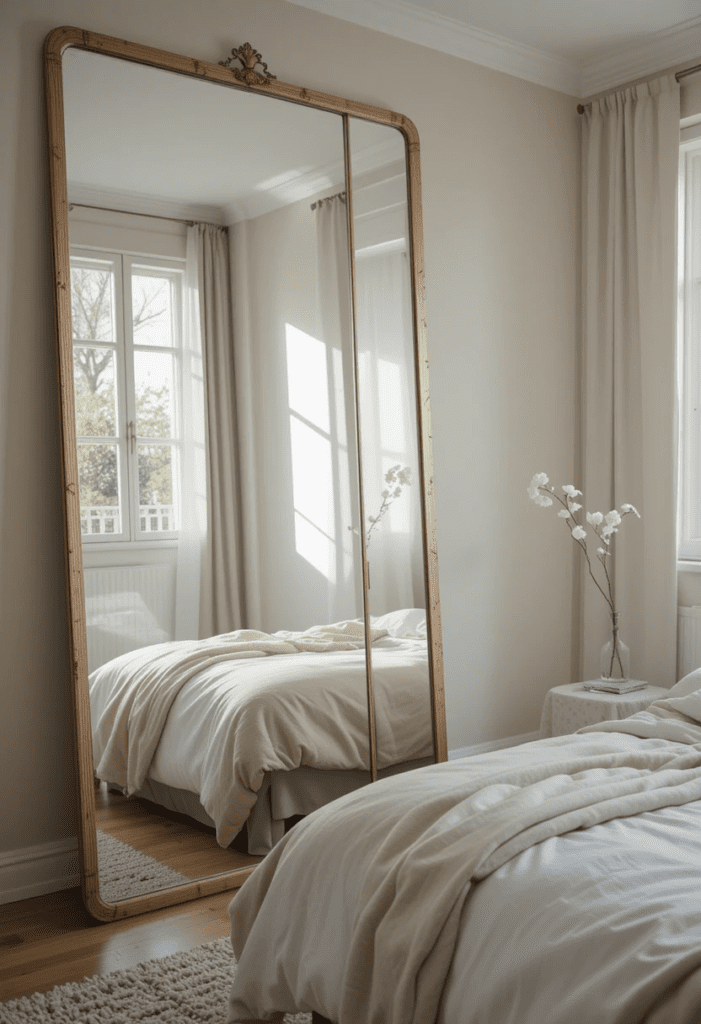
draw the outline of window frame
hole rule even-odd
[[[142,507],[139,497],[138,454],[140,445],[162,445],[171,447],[173,518],[179,523],[180,493],[180,460],[183,442],[182,404],[181,399],[183,344],[183,297],[185,260],[97,246],[70,245],[70,266],[110,263],[113,267],[114,338],[110,343],[73,337],[73,352],[80,345],[110,349],[115,352],[115,385],[117,393],[116,409],[118,436],[107,438],[76,435],[77,447],[92,442],[117,444],[121,529],[118,533],[81,533],[82,543],[104,549],[109,544],[117,548],[171,545],[178,540],[178,530],[141,530]],[[135,352],[167,352],[173,359],[175,432],[165,439],[137,434],[135,371]],[[139,270],[148,272],[147,276],[161,276],[170,281],[173,289],[171,305],[171,334],[174,345],[140,344],[134,340],[132,305],[132,278]]]

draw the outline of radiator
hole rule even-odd
[[[678,678],[682,678],[690,672],[701,667],[701,606],[697,605],[689,607],[678,606]]]
[[[141,647],[170,640],[173,632],[174,587],[175,573],[174,566],[161,564],[86,569],[84,573],[88,656],[88,666],[90,672],[122,653]]]

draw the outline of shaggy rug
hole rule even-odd
[[[109,834],[98,829],[97,834],[100,897],[107,903],[112,903],[188,882],[190,879],[149,856],[118,840]]]
[[[51,991],[0,1003],[0,1024],[135,1024],[223,1024],[226,1017],[227,998],[236,966],[229,938],[223,938],[202,946],[139,964],[133,968],[87,978],[80,982],[57,986]],[[284,1024],[311,1024],[311,1014],[286,1014]]]

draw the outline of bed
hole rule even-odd
[[[123,654],[90,674],[90,698],[95,777],[131,796],[141,797],[215,827],[219,845],[228,847],[245,825],[249,854],[265,855],[283,835],[286,819],[307,813],[369,782],[367,707],[364,627],[360,620],[349,620],[298,632],[280,631],[272,635],[244,629],[205,640],[162,643]],[[433,761],[425,613],[422,609],[404,609],[373,619],[371,632],[379,775],[386,776]]]
[[[391,779],[327,805],[296,825],[246,882],[230,904],[231,938],[238,965],[230,995],[227,1021],[280,1020],[282,1012],[310,1012],[341,1024],[699,1024],[701,1009],[701,669],[671,688],[669,696],[627,719],[588,727],[578,733],[423,768]]]

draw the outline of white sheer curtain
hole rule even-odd
[[[370,567],[370,609],[372,614],[383,614],[394,609],[425,606],[420,515],[412,322],[407,259],[403,242],[374,246],[356,253],[356,323],[358,350],[362,467],[366,517],[376,515],[383,503],[383,492],[394,488],[384,478],[392,466],[409,467],[412,481],[394,501],[370,537],[368,560]]]
[[[216,635],[241,627],[241,576],[240,572],[236,440],[236,416],[228,238],[226,230],[211,224],[195,224],[188,227],[184,306],[183,413],[184,432],[182,462],[181,507],[176,584],[176,639]]]
[[[588,509],[605,512],[627,501],[637,507],[643,519],[627,518],[615,539],[615,584],[617,605],[621,613],[621,635],[631,648],[631,675],[655,685],[670,686],[676,679],[676,513],[675,246],[680,104],[678,84],[671,75],[603,97],[585,110],[583,129],[583,210],[582,485]],[[582,679],[599,676],[599,652],[609,633],[606,604],[584,572]]]
[[[359,563],[357,488],[357,438],[356,433],[348,229],[345,192],[314,203],[313,209],[316,221],[318,301],[322,340],[326,349],[330,416],[331,463],[333,479],[327,482],[334,510],[332,532],[335,542],[335,560],[334,583],[328,590],[328,614],[331,621],[360,616],[362,612],[362,579]]]

